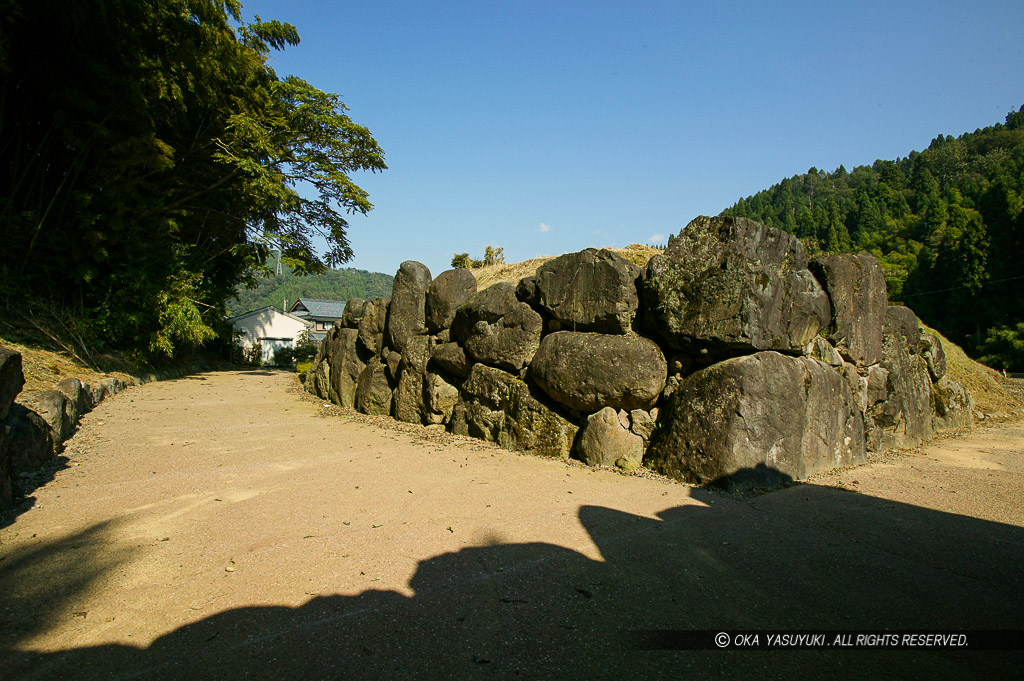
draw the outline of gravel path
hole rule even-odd
[[[512,453],[484,443],[326,408],[296,390],[293,374],[264,371],[210,372],[128,390],[90,412],[67,448],[68,465],[32,493],[34,507],[7,521],[0,533],[0,676],[5,679],[710,678],[819,678],[825,674],[867,678],[999,678],[1024,661],[1021,652],[949,651],[640,651],[629,632],[636,629],[791,629],[824,628],[1024,629],[1024,428],[1019,423],[987,428],[761,496],[735,497],[643,476],[627,476]]]

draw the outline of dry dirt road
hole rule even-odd
[[[1013,425],[976,429],[971,434],[764,495],[740,498],[651,478],[630,477],[512,453],[482,443],[328,410],[296,392],[293,375],[266,371],[213,372],[127,390],[90,413],[67,449],[67,465],[32,492],[34,506],[6,520],[0,538],[0,679],[267,679],[488,678],[561,679],[714,678],[1009,678],[1020,673],[1022,651],[959,650],[643,650],[632,631],[724,629],[1024,629],[1024,427]]]

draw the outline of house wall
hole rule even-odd
[[[275,309],[265,309],[233,321],[233,327],[236,333],[241,332],[240,341],[243,346],[251,347],[257,340],[261,341],[264,362],[272,362],[276,349],[283,347],[294,347],[299,335],[306,327],[302,322],[280,312]]]

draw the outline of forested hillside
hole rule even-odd
[[[351,298],[371,299],[390,296],[394,276],[349,268],[331,269],[320,275],[297,276],[290,267],[282,265],[282,273],[265,275],[259,279],[258,286],[253,289],[242,287],[237,292],[237,299],[228,300],[228,314],[234,315],[267,306],[281,307],[286,299],[289,306],[301,297],[334,300],[347,300]]]
[[[373,206],[351,174],[386,169],[382,151],[368,129],[351,121],[340,98],[292,75],[279,76],[270,65],[272,53],[299,43],[297,28],[281,21],[243,18],[241,1],[229,0],[0,0],[0,293],[0,314],[13,322],[47,327],[85,347],[122,349],[138,355],[172,355],[211,340],[238,285],[256,281],[272,250],[279,250],[290,267],[317,274],[348,261],[353,254],[346,236],[346,213],[367,213]]]
[[[1011,111],[1003,123],[958,136],[938,135],[926,150],[911,152],[907,157],[846,170],[843,166],[829,173],[814,168],[736,203],[722,214],[749,217],[798,235],[813,252],[872,252],[884,265],[891,300],[904,302],[926,321],[990,366],[1024,371],[1024,182],[1024,110]]]

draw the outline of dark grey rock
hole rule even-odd
[[[968,391],[961,383],[952,380],[947,376],[943,376],[932,385],[932,392],[934,413],[933,420],[933,427],[936,431],[971,426],[973,422],[974,402]]]
[[[30,472],[47,463],[55,457],[55,446],[52,427],[39,414],[21,404],[16,403],[10,407],[8,418],[4,423],[9,429],[8,442],[8,457],[11,465],[12,477],[20,473]]]
[[[378,357],[371,357],[359,377],[355,395],[355,408],[362,413],[380,416],[389,416],[392,412],[392,403],[393,391],[387,375],[387,369]]]
[[[669,347],[692,353],[703,349],[717,356],[771,349],[794,353],[801,353],[807,344],[830,320],[828,298],[808,268],[802,243],[792,235],[745,218],[717,218],[699,217],[692,221],[677,239],[672,239],[664,254],[651,257],[641,281],[643,313],[646,327],[661,336]]]
[[[383,359],[388,372],[388,377],[396,383],[400,374],[400,369],[402,361],[402,354],[397,352],[388,350],[383,354],[385,355]]]
[[[328,346],[328,338],[335,332],[332,328],[325,336],[319,347],[317,354],[314,358],[311,366],[307,371],[303,386],[305,391],[326,400],[330,400],[329,363],[325,357]]]
[[[367,301],[360,298],[352,298],[347,300],[341,320],[341,325],[346,328],[358,329],[363,316]]]
[[[465,352],[455,341],[438,345],[433,349],[431,358],[434,363],[445,371],[456,377],[464,378],[469,376],[472,363],[466,356]]]
[[[387,320],[388,311],[390,304],[391,298],[378,298],[367,302],[363,308],[363,315],[358,325],[358,337],[360,345],[367,353],[383,358],[382,354],[384,346],[384,332]]]
[[[629,412],[630,420],[630,431],[641,437],[645,443],[649,441],[651,435],[655,427],[656,421],[649,411],[638,409]]]
[[[0,347],[0,421],[6,420],[11,406],[22,389],[25,383],[22,366],[22,359],[21,354],[8,348]]]
[[[917,319],[912,310],[902,306],[888,306],[883,333],[883,358],[880,364],[888,373],[886,379],[886,400],[868,408],[875,426],[881,430],[881,447],[886,448],[902,448],[911,447],[931,438],[934,433],[932,423],[932,383],[925,360],[920,355],[920,333]]]
[[[608,249],[589,249],[563,255],[541,265],[534,276],[524,279],[516,289],[521,300],[547,312],[560,328],[571,331],[623,334],[631,331],[639,303],[636,283],[642,269]]]
[[[426,398],[425,394],[426,378],[425,374],[413,371],[403,370],[400,374],[397,386],[394,392],[393,405],[393,415],[397,420],[417,424],[426,424]]]
[[[879,403],[885,401],[888,397],[888,378],[889,372],[883,367],[879,365],[873,365],[867,369],[867,385],[866,408],[870,408]]]
[[[366,365],[360,357],[357,348],[359,333],[356,329],[334,327],[322,343],[327,344],[324,355],[329,365],[329,397],[332,402],[344,407],[354,407],[359,377]]]
[[[111,393],[108,386],[101,381],[95,384],[91,384],[89,389],[91,400],[94,406],[97,405],[109,397]]]
[[[506,372],[481,364],[476,364],[462,387],[462,393],[452,415],[452,431],[457,434],[471,436],[495,442],[508,449],[557,458],[568,458],[578,427],[548,408],[531,395],[527,383]]]
[[[428,424],[444,424],[449,422],[460,395],[459,388],[437,373],[427,373],[424,389],[426,413],[425,418]]]
[[[453,321],[457,308],[467,301],[477,293],[477,281],[470,271],[464,268],[457,268],[440,273],[431,283],[427,289],[425,310],[427,327],[431,333],[436,334],[450,327]]]
[[[653,470],[688,483],[716,483],[732,488],[769,486],[804,478],[817,472],[865,462],[864,419],[845,380],[838,372],[822,362],[802,357],[791,357],[775,352],[762,352],[720,362],[691,375],[668,401],[661,414],[662,426],[654,431],[644,461]]]
[[[385,332],[385,344],[393,350],[403,351],[409,338],[427,333],[425,310],[426,293],[431,281],[430,270],[424,265],[414,261],[405,261],[401,265],[394,279],[390,307]]]
[[[882,329],[888,304],[886,283],[881,265],[872,255],[864,253],[859,255],[841,254],[822,256],[811,261],[810,268],[829,297],[832,320],[822,333],[847,361],[862,366],[874,365],[882,359]]]
[[[626,410],[651,408],[666,385],[667,362],[659,347],[651,340],[640,337],[561,331],[545,336],[529,368],[529,377],[554,400],[582,413],[595,412],[607,406]]]
[[[805,349],[804,355],[824,362],[834,367],[842,367],[844,364],[844,360],[840,353],[825,339],[820,336],[816,336],[808,345]]]
[[[405,349],[401,354],[400,367],[401,371],[409,371],[422,374],[426,373],[428,363],[431,358],[432,344],[431,338],[427,336],[417,336],[409,338]]]
[[[927,333],[922,333],[920,337],[920,353],[925,361],[929,374],[934,382],[938,382],[946,373],[946,359],[943,347],[940,339],[933,334]]]
[[[413,336],[408,338],[405,349],[401,354],[398,383],[394,393],[393,411],[396,419],[411,423],[427,423],[426,388],[426,372],[431,353],[431,339],[427,336]]]
[[[64,394],[71,406],[73,414],[71,418],[76,425],[81,417],[93,408],[91,400],[91,395],[86,385],[82,383],[80,379],[73,377],[69,377],[58,382],[54,387]]]
[[[51,429],[53,442],[57,447],[70,437],[74,431],[76,424],[74,406],[63,393],[57,390],[48,390],[35,392],[23,392],[19,397],[19,403],[36,413],[44,420]]]
[[[123,381],[116,377],[105,377],[98,382],[106,388],[107,396],[115,395],[121,392],[126,387]]]
[[[463,348],[471,360],[515,372],[528,365],[539,345],[543,324],[541,316],[529,306],[516,298],[514,285],[502,282],[478,293],[457,309],[451,329],[452,335]]]
[[[598,412],[589,416],[580,433],[573,451],[575,457],[591,466],[616,466],[626,471],[632,471],[639,467],[643,457],[644,443],[642,438],[623,427],[615,410],[610,407],[606,407]]]
[[[858,407],[862,413],[868,409],[868,378],[860,373],[857,366],[846,361],[839,370],[849,386],[856,400]]]

